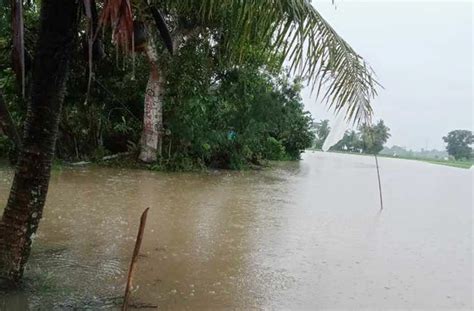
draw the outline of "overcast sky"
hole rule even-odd
[[[365,1],[335,0],[337,9],[329,1],[313,0],[313,4],[324,17],[367,61],[372,66],[385,89],[380,91],[378,97],[374,102],[375,118],[384,120],[391,130],[391,138],[387,145],[398,145],[413,149],[429,148],[444,149],[443,136],[453,129],[473,129],[473,50],[472,27],[473,5],[471,1],[458,2],[454,1]],[[316,120],[334,117],[305,90],[302,95],[306,107]]]

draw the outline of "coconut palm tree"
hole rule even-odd
[[[371,70],[359,55],[340,37],[311,4],[309,0],[270,0],[250,1],[228,0],[215,1],[211,0],[104,0],[100,21],[102,26],[112,25],[113,40],[122,51],[133,55],[135,48],[133,18],[139,15],[135,9],[144,10],[149,6],[161,8],[168,23],[179,26],[182,17],[188,18],[192,27],[174,27],[172,43],[177,49],[185,37],[201,31],[212,31],[214,40],[220,46],[222,60],[237,63],[244,61],[249,48],[256,42],[265,46],[264,50],[275,57],[284,56],[292,71],[306,78],[316,91],[337,112],[342,111],[347,114],[347,118],[359,122],[368,122],[372,112],[370,101],[376,94],[376,85]],[[58,123],[71,54],[78,31],[77,27],[78,6],[76,0],[42,0],[40,30],[34,63],[32,79],[32,88],[20,154],[10,195],[0,225],[0,278],[17,284],[20,280],[31,249],[31,238],[38,228],[47,194],[51,166],[58,129]],[[153,130],[145,133],[143,141],[151,148],[151,153],[158,149],[159,137],[162,122],[160,115],[161,95],[165,84],[164,75],[160,75],[152,40],[149,39],[147,52],[152,68],[149,85],[151,103],[149,110],[145,109],[145,124],[149,123]],[[83,0],[86,15],[90,16],[90,0]],[[149,26],[154,17],[145,13]]]
[[[329,120],[325,119],[327,120],[322,120],[318,123],[314,123],[313,127],[315,131],[316,137],[315,141],[315,145],[314,145],[316,149],[321,149],[322,147],[324,142],[328,136],[331,130],[330,126],[329,125]]]

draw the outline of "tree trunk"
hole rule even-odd
[[[139,157],[140,160],[146,163],[151,163],[157,161],[157,155],[161,156],[162,148],[163,116],[162,112],[164,83],[165,81],[163,73],[159,68],[157,64],[158,60],[156,49],[152,40],[150,40],[146,48],[146,55],[150,63],[151,68],[144,101],[144,123],[141,141],[141,149]]]
[[[32,81],[32,91],[26,118],[22,149],[19,156],[14,178],[7,205],[0,223],[0,280],[7,281],[13,284],[18,284],[21,278],[30,253],[32,238],[38,227],[41,218],[49,183],[51,165],[53,157],[61,108],[65,93],[66,79],[77,32],[78,10],[78,2],[74,0],[42,0],[40,30],[34,63]]]
[[[145,96],[144,115],[144,125],[140,145],[141,149],[139,159],[146,163],[154,163],[157,159],[158,154],[161,158],[162,152],[163,120],[162,108],[163,110],[163,97],[166,81],[163,71],[158,67],[158,57],[154,43],[150,37],[145,53],[150,63],[151,69]],[[173,35],[172,44],[175,55],[186,37],[190,37],[198,33],[201,28],[197,27],[189,30],[178,29]]]

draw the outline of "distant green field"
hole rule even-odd
[[[470,169],[474,163],[474,160],[468,161],[443,160],[441,159],[433,159],[414,157],[404,157],[396,156],[398,157],[388,155],[378,154],[378,157],[392,158],[397,159],[413,160],[420,161],[435,164],[448,166],[467,169]],[[337,151],[329,151],[331,152],[338,153],[342,153],[356,155],[367,156],[371,156],[371,154],[366,154],[356,153]],[[311,150],[315,151],[319,151],[321,150],[311,149]]]
[[[384,157],[400,159],[414,160],[426,162],[434,164],[436,164],[454,167],[468,169],[470,169],[474,162],[470,161],[459,161],[451,160],[431,159],[422,158],[410,157],[396,157],[385,155],[379,155],[379,157]]]

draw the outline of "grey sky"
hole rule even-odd
[[[375,118],[384,120],[391,130],[392,137],[387,145],[394,144],[414,149],[427,148],[444,149],[443,136],[452,129],[473,129],[473,86],[472,82],[473,64],[472,60],[473,52],[472,26],[473,4],[469,1],[460,2],[450,1],[421,1],[417,2],[399,1],[347,1],[336,0],[337,9],[328,1],[312,1],[318,10],[331,24],[369,63],[373,67],[385,89],[380,91],[378,97],[375,101]],[[328,113],[325,107],[316,102],[309,89],[304,91],[303,98],[306,107],[316,120],[327,118],[333,120],[333,113]]]

